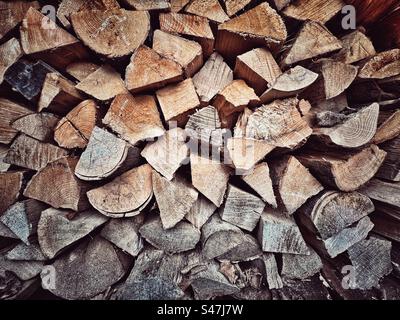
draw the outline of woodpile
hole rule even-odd
[[[196,299],[279,300],[400,299],[400,1],[334,0],[121,0],[1,1],[0,11],[0,299],[54,298],[107,300]],[[357,29],[344,30],[342,9],[347,3],[356,7]],[[41,8],[53,6],[54,16]]]

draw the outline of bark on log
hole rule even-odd
[[[286,253],[282,254],[282,276],[286,278],[304,280],[311,277],[320,272],[322,268],[322,263],[321,259],[317,253],[308,245],[309,255],[302,255],[290,254]]]

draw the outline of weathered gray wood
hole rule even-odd
[[[14,273],[19,279],[24,281],[29,280],[39,275],[42,270],[44,263],[40,261],[20,261],[8,260],[6,257],[6,252],[0,253],[0,268],[1,268]]]
[[[262,257],[265,266],[266,272],[266,279],[269,289],[280,289],[283,287],[283,283],[281,277],[279,273],[277,264],[275,256],[273,253],[264,253]]]
[[[55,127],[60,119],[56,116],[50,113],[37,113],[35,114],[30,114],[16,120],[10,125],[14,129],[40,141],[47,142],[52,141]]]
[[[200,231],[191,224],[186,222],[180,222],[171,229],[164,229],[161,219],[157,218],[146,221],[143,226],[139,229],[140,235],[155,247],[164,251],[172,253],[178,253],[188,251],[194,249],[196,245],[200,240]]]
[[[388,182],[381,180],[377,179],[373,179],[364,186],[364,187],[359,190],[359,192],[377,201],[392,205],[399,208],[400,206],[400,183],[393,182]]]
[[[286,278],[303,280],[311,277],[318,273],[322,268],[322,263],[321,259],[317,253],[308,245],[309,255],[282,254],[282,276]]]
[[[24,243],[17,244],[14,248],[7,252],[6,256],[6,259],[16,261],[44,261],[48,260],[44,255],[41,250],[39,244],[35,243],[28,245]]]
[[[316,300],[320,301],[325,300],[332,300],[332,297],[330,293],[323,280],[320,279],[319,275],[315,275],[315,276],[311,278],[304,281],[302,280],[296,280],[285,278],[283,280],[284,285],[282,289],[278,290],[274,295],[273,300],[287,300],[291,301],[304,300]]]
[[[200,194],[197,200],[193,205],[189,212],[185,217],[188,221],[192,223],[196,228],[201,229],[202,227],[213,214],[216,210],[217,208],[213,203],[203,196],[201,195]]]

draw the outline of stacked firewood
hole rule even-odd
[[[358,29],[345,30],[342,23],[343,0],[94,0],[66,0],[58,1],[0,1],[0,299],[55,297],[66,299],[204,299],[225,298],[267,300],[272,299],[400,299],[400,36],[390,29],[399,26],[400,1],[347,1],[356,7]]]

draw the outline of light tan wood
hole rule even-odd
[[[185,9],[186,12],[189,13],[207,18],[212,21],[219,23],[222,23],[229,20],[229,16],[225,12],[218,0],[192,0],[189,4]]]
[[[11,38],[11,39],[1,45],[0,46],[0,84],[3,83],[4,77],[4,75],[10,66],[14,64],[19,58],[21,58],[23,54],[21,46],[19,40],[15,38]]]
[[[214,204],[205,197],[201,195],[199,195],[197,200],[194,204],[189,212],[185,217],[188,221],[192,223],[194,226],[200,230],[204,224],[208,221],[211,216],[213,215],[217,208]]]
[[[342,0],[297,0],[288,6],[283,10],[283,14],[288,17],[298,20],[303,21],[310,20],[319,22],[324,25],[327,22],[337,14],[341,11],[345,4]]]
[[[171,5],[169,0],[124,0],[128,5],[139,11],[146,11],[163,10],[167,10],[171,8]]]
[[[66,71],[68,74],[72,76],[79,81],[83,81],[85,79],[100,68],[98,65],[90,62],[75,62],[67,66]]]
[[[240,11],[245,8],[245,6],[249,4],[252,1],[250,0],[224,0],[225,5],[227,13],[227,14],[231,17],[236,14]]]
[[[177,13],[181,11],[190,1],[191,0],[171,0],[171,11]]]
[[[395,49],[383,52],[382,52],[373,57],[365,63],[365,65],[361,68],[358,76],[362,79],[383,79],[395,76],[400,74],[400,49]]]
[[[371,40],[362,32],[357,30],[341,38],[342,43],[343,47],[338,53],[334,55],[334,59],[341,62],[349,64],[355,63],[371,57],[375,55],[376,53],[374,46]]]
[[[375,135],[372,141],[372,143],[376,144],[380,144],[393,139],[400,135],[400,112],[399,110],[395,112],[379,126]]]

